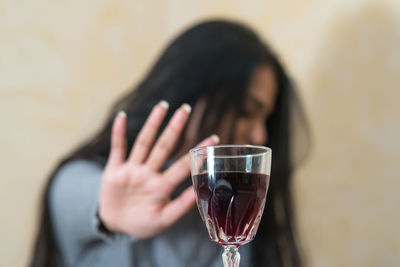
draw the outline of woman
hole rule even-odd
[[[301,266],[301,260],[294,234],[294,225],[290,183],[294,163],[291,137],[295,130],[292,126],[297,125],[296,130],[307,131],[303,114],[291,83],[277,58],[252,30],[238,23],[222,21],[209,21],[197,25],[187,30],[170,44],[141,83],[127,95],[115,104],[105,125],[94,137],[62,161],[51,175],[44,194],[41,221],[31,265],[40,267],[63,266],[221,266],[221,248],[210,241],[197,210],[192,209],[195,197],[188,178],[190,174],[187,151],[198,144],[212,145],[218,142],[227,143],[265,145],[273,149],[271,180],[265,211],[255,240],[239,249],[242,256],[241,266]]]

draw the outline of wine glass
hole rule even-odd
[[[201,216],[207,228],[211,240],[223,246],[224,252],[222,256],[224,267],[238,267],[240,260],[239,247],[253,240],[257,231],[264,207],[269,183],[272,149],[261,146],[239,145],[219,145],[195,148],[190,150],[191,168],[192,179],[195,192],[197,205]]]

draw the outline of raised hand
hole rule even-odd
[[[121,232],[143,239],[156,235],[173,224],[191,208],[195,201],[195,195],[192,187],[187,188],[179,197],[171,201],[170,195],[179,183],[190,175],[190,160],[188,154],[184,155],[165,171],[160,171],[173,149],[185,125],[191,110],[190,105],[184,104],[178,109],[173,116],[152,149],[158,130],[167,112],[168,104],[163,101],[155,106],[138,135],[128,158],[125,162],[126,150],[125,132],[126,128],[126,113],[120,112],[115,119],[112,131],[110,155],[103,174],[100,195],[99,215],[106,227],[112,231]],[[214,145],[218,142],[218,137],[212,136],[203,141],[199,146]]]

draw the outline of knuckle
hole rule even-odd
[[[146,124],[148,125],[146,125],[148,129],[156,129],[158,128],[160,124],[160,120],[156,117],[152,116],[154,117],[150,117]]]
[[[158,146],[160,150],[162,150],[167,152],[171,150],[172,150],[173,144],[173,143],[163,138],[164,139],[160,139]]]
[[[136,140],[135,145],[137,147],[146,147],[150,144],[149,143],[147,139],[144,135],[139,135]]]
[[[169,177],[165,177],[163,180],[163,186],[162,184],[163,190],[170,192],[173,191],[176,187],[176,185],[174,181]]]
[[[188,158],[182,158],[178,163],[178,165],[181,171],[182,170],[186,170],[189,166],[190,168],[190,161],[188,161]]]
[[[182,129],[181,125],[180,125],[177,123],[170,123],[172,124],[168,126],[168,130],[170,134],[175,136],[180,134]]]
[[[165,229],[169,227],[172,224],[170,216],[166,216],[164,213],[161,218],[160,227],[161,229]]]
[[[111,150],[115,150],[113,151],[118,150],[119,150],[120,144],[119,142],[115,141],[111,143]]]

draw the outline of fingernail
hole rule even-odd
[[[188,113],[192,112],[191,111],[191,106],[188,104],[186,103],[182,105],[181,108],[183,109]]]
[[[119,111],[117,115],[119,117],[126,117],[127,116],[125,111]]]
[[[169,108],[169,103],[167,101],[163,100],[158,103],[164,108],[167,109]]]
[[[211,138],[214,142],[218,144],[220,140],[220,138],[215,134],[211,136]]]

